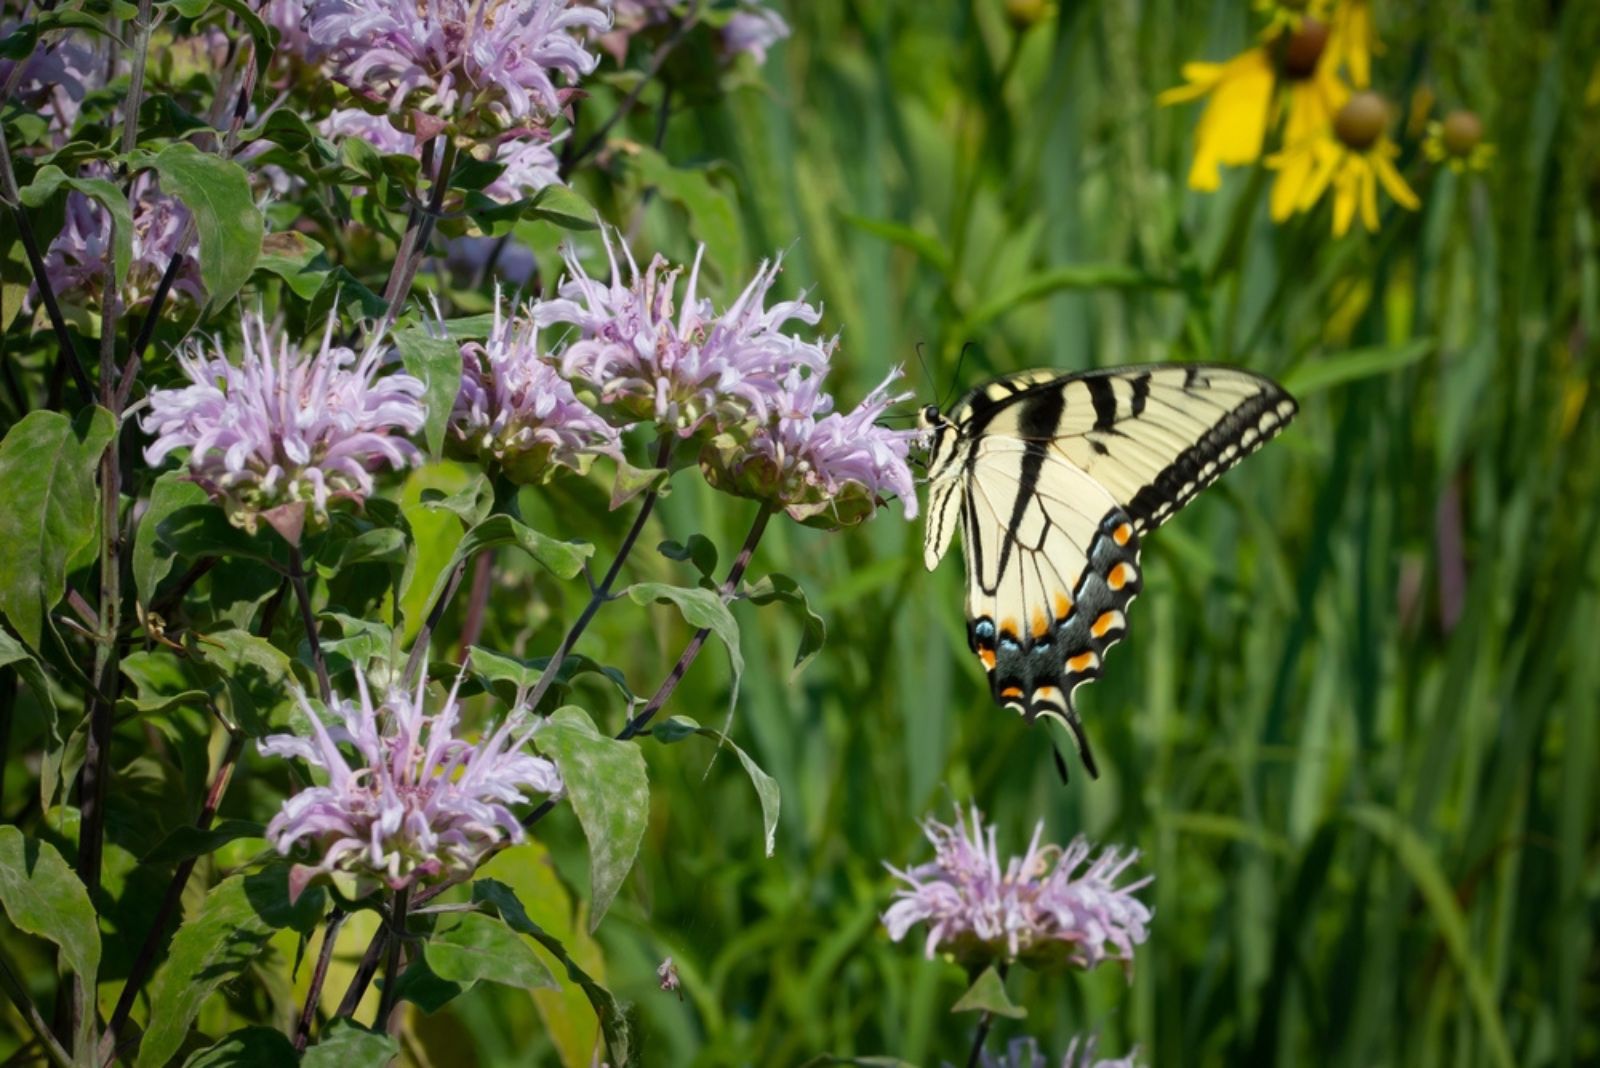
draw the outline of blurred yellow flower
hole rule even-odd
[[[1391,162],[1399,151],[1386,135],[1387,105],[1376,93],[1362,92],[1353,95],[1337,114],[1330,130],[1286,148],[1266,160],[1267,166],[1279,172],[1271,197],[1271,213],[1274,221],[1284,221],[1291,213],[1311,210],[1330,187],[1333,192],[1333,232],[1337,237],[1347,233],[1358,210],[1365,229],[1375,232],[1379,229],[1377,190],[1380,184],[1395,202],[1409,210],[1417,210],[1421,203]]]
[[[1238,166],[1255,162],[1261,155],[1274,93],[1276,70],[1265,46],[1256,46],[1223,63],[1190,62],[1181,69],[1186,84],[1162,92],[1156,100],[1163,106],[1209,97],[1196,128],[1194,160],[1188,176],[1189,187],[1202,191],[1214,191],[1220,187],[1220,165]]]
[[[1329,47],[1335,67],[1345,67],[1354,86],[1363,90],[1371,85],[1371,56],[1382,49],[1376,34],[1369,0],[1341,0],[1333,12]]]
[[[1298,28],[1302,19],[1308,17],[1321,19],[1325,16],[1331,0],[1255,0],[1254,8],[1268,18],[1268,24],[1264,32],[1264,37],[1271,37],[1281,30]]]
[[[1456,173],[1487,170],[1494,156],[1495,147],[1483,140],[1484,129],[1481,119],[1471,111],[1462,109],[1450,112],[1443,121],[1432,121],[1428,125],[1423,147],[1424,153],[1431,162],[1443,163]]]
[[[1349,97],[1350,91],[1338,75],[1338,56],[1330,46],[1330,26],[1308,15],[1302,19],[1298,27],[1283,37],[1277,47],[1283,76],[1285,119],[1282,144],[1292,145],[1325,132],[1332,124],[1334,117]]]

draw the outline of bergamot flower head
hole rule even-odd
[[[407,373],[382,373],[385,359],[375,343],[363,355],[333,343],[331,319],[318,347],[308,351],[256,311],[242,316],[242,355],[237,365],[229,360],[222,338],[191,345],[177,355],[188,385],[153,391],[141,427],[156,438],[144,454],[156,466],[177,450],[187,450],[188,475],[223,505],[231,522],[253,532],[263,517],[293,542],[303,522],[325,524],[331,502],[341,498],[360,502],[374,490],[373,472],[385,467],[400,469],[419,461],[421,452],[405,437],[424,425],[423,383]]]
[[[823,389],[823,375],[790,370],[774,400],[772,418],[745,441],[723,438],[713,439],[702,452],[701,465],[712,486],[782,508],[795,520],[830,529],[853,525],[872,515],[887,493],[900,497],[907,520],[916,517],[917,501],[908,460],[909,451],[922,438],[922,431],[894,429],[877,424],[886,409],[911,395],[888,393],[900,373],[897,368],[850,413],[834,412],[834,398]]]
[[[554,359],[541,346],[539,325],[528,314],[507,315],[497,290],[493,327],[486,341],[462,344],[463,375],[448,428],[453,452],[499,466],[514,483],[527,484],[546,481],[562,468],[583,471],[596,454],[621,458],[620,432],[584,404],[558,372]]]
[[[564,790],[555,764],[525,749],[544,721],[520,707],[512,710],[491,732],[474,743],[461,735],[458,690],[465,669],[439,709],[429,713],[426,675],[411,693],[396,688],[375,704],[364,676],[356,672],[357,699],[335,697],[326,721],[301,692],[295,693],[309,725],[308,735],[280,734],[262,738],[258,746],[263,756],[298,757],[320,770],[325,781],[290,796],[265,830],[267,839],[285,857],[300,848],[310,850],[315,863],[296,865],[291,875],[291,892],[296,895],[317,877],[342,874],[354,878],[356,895],[384,886],[395,891],[419,883],[464,877],[501,844],[521,842],[524,832],[511,806],[527,802],[529,792],[557,796]]]
[[[568,273],[556,299],[535,303],[532,314],[541,327],[565,323],[576,335],[562,351],[562,376],[589,383],[597,391],[602,410],[619,426],[642,421],[684,439],[723,432],[744,433],[769,419],[785,377],[798,367],[820,372],[827,364],[835,342],[798,335],[784,329],[792,321],[815,327],[822,313],[802,299],[765,304],[781,268],[781,258],[763,264],[741,294],[722,311],[698,293],[705,246],[698,250],[679,303],[676,298],[681,271],[658,254],[642,273],[625,244],[623,271],[608,231],[604,239],[611,275],[605,282],[589,276],[571,245],[564,251]]]
[[[1108,959],[1120,960],[1131,971],[1134,947],[1146,941],[1152,911],[1134,895],[1153,880],[1149,876],[1118,886],[1123,874],[1138,858],[1138,851],[1108,847],[1091,861],[1092,846],[1080,835],[1065,848],[1041,844],[1043,821],[1037,825],[1026,853],[1000,864],[994,826],[986,826],[974,805],[969,827],[959,812],[953,826],[928,818],[923,829],[936,850],[934,860],[905,870],[889,869],[904,884],[882,919],[892,940],[899,941],[917,924],[926,924],[925,953],[931,959],[941,951],[969,964],[1022,961],[1034,965],[1065,965],[1089,969]]]
[[[331,76],[354,90],[382,102],[414,127],[418,112],[429,117],[428,130],[436,124],[454,125],[458,131],[548,122],[561,111],[567,94],[554,81],[559,75],[571,86],[593,70],[598,60],[585,48],[581,35],[605,29],[609,20],[603,11],[573,5],[570,0],[314,0],[307,19],[311,37],[328,50]]]
[[[1347,233],[1358,212],[1365,229],[1376,233],[1380,222],[1377,193],[1380,185],[1403,209],[1418,210],[1420,201],[1392,163],[1399,150],[1387,136],[1388,106],[1378,94],[1364,91],[1352,95],[1336,115],[1331,130],[1284,149],[1267,160],[1267,166],[1280,172],[1272,193],[1272,216],[1280,220],[1292,213],[1310,211],[1330,187],[1333,193],[1333,232],[1337,237]]]

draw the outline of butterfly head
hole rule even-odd
[[[946,420],[938,407],[932,404],[928,404],[921,408],[918,414],[918,428],[925,431],[931,430],[944,424]]]

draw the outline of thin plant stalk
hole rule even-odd
[[[293,1040],[296,1052],[303,1052],[308,1044],[317,1009],[339,932],[348,914],[336,908],[325,924],[322,942]]]
[[[982,1052],[993,1022],[993,1014],[985,1010],[981,1015],[973,1043],[966,1062],[966,1068],[977,1068],[981,1061]],[[996,969],[1001,982],[1005,980],[1008,968],[1008,964],[1002,963]]]
[[[372,337],[382,337],[394,321],[409,295],[432,234],[433,227],[443,208],[444,199],[455,168],[458,152],[454,139],[447,135],[443,152],[435,175],[426,211],[414,214],[401,245],[384,294],[388,306]]]
[[[321,698],[325,706],[332,708],[333,694],[330,677],[318,634],[318,629],[307,583],[304,561],[298,546],[293,544],[289,551],[289,579],[294,589],[300,609],[302,622],[312,658]]]
[[[375,1021],[377,1028],[388,1028],[390,1017],[397,1002],[398,984],[405,933],[410,891],[410,887],[402,887],[394,892],[390,916],[387,954],[384,971],[384,982],[378,1014]]]
[[[25,1021],[51,1063],[58,1068],[72,1068],[73,1062],[71,1055],[56,1038],[49,1025],[27,993],[25,986],[4,957],[0,955],[0,982],[19,1014]]]

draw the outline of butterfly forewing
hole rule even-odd
[[[985,667],[995,700],[1032,720],[1040,715],[1057,715],[1072,729],[1087,769],[1096,769],[1073,707],[1072,690],[1100,675],[1106,650],[1126,631],[1128,606],[1142,587],[1138,538],[1167,519],[1224,471],[1279,431],[1295,413],[1295,402],[1271,380],[1233,369],[1195,365],[1158,365],[1066,375],[1037,371],[996,380],[972,391],[932,431],[925,561],[931,570],[943,555],[959,522],[968,574],[968,640]]]

